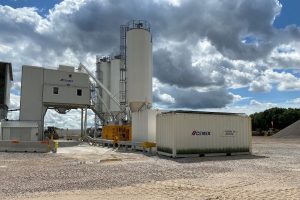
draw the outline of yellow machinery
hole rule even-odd
[[[132,139],[132,132],[131,125],[105,125],[107,126],[103,126],[102,131],[102,139],[111,140],[112,140],[116,143],[118,143],[118,141],[131,141]]]

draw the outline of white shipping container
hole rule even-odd
[[[252,142],[251,127],[251,118],[244,114],[222,113],[204,112],[182,111],[173,111],[175,112],[170,112],[158,114],[156,119],[157,131],[156,141],[157,143],[157,149],[158,153],[174,157],[182,157],[191,154],[196,154],[201,155],[211,153],[233,153],[237,152],[239,153],[244,152],[251,153]]]
[[[133,143],[146,142],[156,142],[156,115],[161,112],[158,110],[142,110],[144,111],[136,112],[132,113],[132,139]]]

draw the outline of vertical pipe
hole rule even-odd
[[[83,108],[81,108],[81,139],[83,139]]]
[[[84,136],[88,135],[87,134],[87,107],[85,107],[85,113],[84,126]]]
[[[42,83],[42,89],[41,93],[42,97],[42,103],[41,101],[42,106],[41,111],[41,116],[40,120],[42,121],[40,121],[41,125],[40,123],[41,130],[39,140],[43,140],[42,141],[45,139],[44,134],[44,122],[45,118],[44,120],[47,110],[47,106],[46,109],[43,103],[44,95],[43,97],[44,93],[44,70],[43,68],[42,78],[43,76]],[[23,66],[22,68],[22,75],[23,73]],[[20,103],[21,105],[21,102]],[[21,113],[21,110],[20,111]]]
[[[40,128],[39,136],[38,139],[42,141],[44,141],[45,137],[44,136],[44,115],[42,115],[41,118],[40,123],[38,124]]]
[[[45,116],[48,108],[44,106],[42,106],[42,110],[41,119],[39,126],[40,128],[41,126],[41,132],[39,136],[39,140],[44,141],[45,139],[44,131],[45,125],[44,126]]]

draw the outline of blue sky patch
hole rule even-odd
[[[6,5],[14,8],[29,7],[34,7],[38,9],[39,14],[43,15],[44,16],[48,14],[50,9],[51,9],[57,4],[63,1],[64,0],[2,0],[1,3],[1,5]]]

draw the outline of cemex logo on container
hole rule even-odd
[[[209,131],[198,131],[194,130],[192,133],[193,136],[198,136],[207,135],[211,135],[211,132]]]

